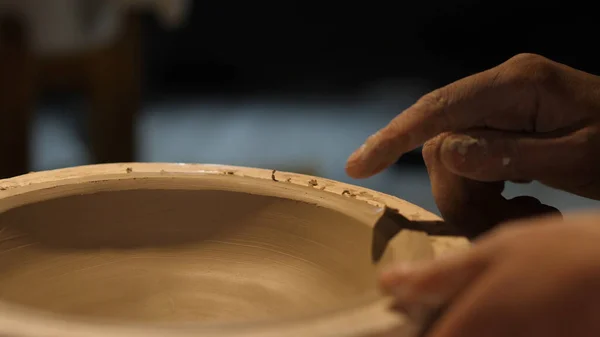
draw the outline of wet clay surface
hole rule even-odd
[[[0,214],[0,299],[58,313],[94,318],[149,322],[229,322],[287,317],[339,304],[360,295],[374,286],[374,270],[370,258],[371,232],[368,226],[338,212],[298,201],[226,191],[190,190],[129,190],[63,197],[23,206]]]

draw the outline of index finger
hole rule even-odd
[[[403,154],[415,149],[428,140],[444,132],[462,130],[483,125],[485,118],[502,111],[506,111],[517,104],[522,105],[524,101],[535,102],[535,88],[522,79],[514,69],[517,64],[522,66],[523,62],[516,62],[512,59],[496,67],[470,76],[457,81],[423,96],[413,105],[398,115],[386,126],[368,139],[362,147],[349,158],[346,169],[349,175],[356,178],[364,178],[377,173],[393,163]]]

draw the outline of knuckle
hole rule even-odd
[[[540,55],[532,53],[519,53],[509,59],[509,62],[514,62],[520,64],[528,63],[529,64],[536,64],[548,59]]]
[[[429,107],[435,108],[439,108],[444,106],[446,102],[445,94],[442,88],[429,92],[429,93],[423,96],[422,96],[418,103],[420,103]]]
[[[435,90],[427,94],[420,98],[416,105],[423,111],[427,111],[430,120],[436,120],[443,129],[452,123],[451,116],[447,111],[450,104],[450,91],[446,86]]]
[[[427,94],[420,98],[417,104],[422,107],[436,115],[444,115],[446,108],[448,105],[448,99],[446,90],[443,88],[439,88]]]
[[[515,81],[533,84],[543,84],[552,78],[556,71],[556,65],[548,59],[540,55],[529,53],[523,53],[512,57],[504,64],[505,68],[508,68],[508,72]]]

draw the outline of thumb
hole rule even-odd
[[[425,305],[436,306],[443,304],[456,294],[482,272],[489,263],[490,257],[488,251],[480,249],[477,245],[466,250],[447,254],[432,261],[412,263],[399,263],[385,270],[380,276],[379,283],[383,291],[396,297],[397,301],[412,303],[420,302]]]
[[[485,182],[508,181],[527,181],[531,180],[554,181],[558,179],[565,179],[565,175],[572,171],[584,157],[585,147],[582,143],[580,134],[576,133],[551,138],[547,136],[543,137],[532,134],[484,130],[458,134],[454,133],[447,134],[443,140],[440,149],[440,159],[444,166],[453,173],[473,180]]]
[[[384,292],[393,296],[395,300],[392,308],[407,315],[413,320],[420,321],[426,318],[427,314],[446,305],[480,275],[485,269],[489,263],[489,254],[482,252],[479,247],[475,246],[464,252],[455,253],[424,264],[398,264],[384,271],[381,275],[379,280],[380,286]]]

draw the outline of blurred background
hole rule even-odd
[[[596,47],[599,28],[597,14],[572,3],[509,1],[491,3],[471,0],[412,2],[235,1],[131,0],[0,0],[0,174],[4,177],[35,171],[92,163],[126,161],[215,163],[258,167],[306,173],[369,187],[410,201],[437,213],[426,172],[419,150],[402,157],[394,167],[371,179],[355,181],[344,175],[346,157],[370,135],[427,92],[465,76],[496,65],[521,52],[533,52],[595,74],[600,74],[600,52]],[[507,196],[530,194],[563,210],[595,206],[593,202],[534,184],[507,186]]]

